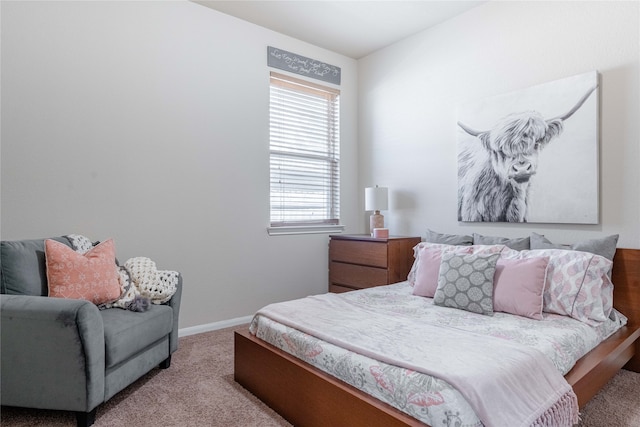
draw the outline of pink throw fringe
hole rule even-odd
[[[579,411],[577,397],[574,392],[571,390],[566,393],[555,403],[540,416],[532,425],[532,427],[571,427],[579,422]]]

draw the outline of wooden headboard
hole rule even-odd
[[[640,249],[633,249],[617,248],[614,259],[612,277],[612,281],[614,285],[614,307],[628,318],[628,325],[637,327],[640,326]],[[635,354],[631,360],[624,367],[636,372],[640,372],[640,339],[635,344]]]
[[[640,249],[630,249],[618,248],[614,258],[612,277],[612,281],[614,285],[614,305],[616,309],[628,317],[630,324],[640,325]]]

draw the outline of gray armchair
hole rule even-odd
[[[157,366],[164,369],[169,367],[172,353],[178,348],[178,323],[182,284],[181,276],[176,293],[167,304],[152,305],[148,311],[136,312],[115,308],[100,310],[92,303],[82,300],[46,297],[48,292],[43,239],[0,242],[0,318],[1,362],[0,372],[1,392],[1,405],[34,408],[72,411],[76,412],[78,426],[89,426],[94,423],[97,407]],[[69,245],[65,237],[53,239]]]

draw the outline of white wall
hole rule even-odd
[[[2,49],[1,76],[1,207],[0,230],[2,239],[34,238],[71,233],[83,233],[95,239],[115,238],[119,259],[149,255],[162,269],[180,269],[185,278],[181,329],[246,316],[268,303],[326,291],[327,281],[327,235],[268,237],[268,73],[265,48],[269,44],[342,67],[342,217],[348,232],[364,232],[368,223],[363,204],[363,188],[375,184],[390,186],[390,211],[384,214],[393,234],[423,235],[426,227],[445,232],[519,236],[534,231],[546,233],[553,241],[569,242],[620,232],[620,246],[640,247],[639,57],[639,3],[587,2],[491,2],[357,62],[187,1],[104,2],[0,2],[0,6]],[[601,224],[594,226],[530,224],[462,224],[456,220],[456,107],[461,102],[527,87],[592,70],[601,72]]]
[[[619,233],[619,247],[640,248],[640,159],[639,108],[640,4],[636,2],[510,2],[496,1],[484,4],[438,26],[375,53],[359,61],[359,87],[360,187],[378,184],[390,187],[390,211],[384,212],[392,233],[424,236],[426,228],[449,233],[474,233],[514,237],[527,235],[532,231],[547,235],[554,242],[568,243]],[[600,100],[601,123],[600,164],[600,221],[599,225],[461,223],[457,222],[457,142],[456,137],[457,107],[464,102],[513,91],[583,73],[596,69],[601,75]],[[543,150],[539,162],[545,162]]]
[[[352,232],[361,220],[359,208],[349,201],[357,197],[357,62],[187,1],[26,2],[1,1],[2,46],[1,239],[37,238],[72,233],[84,234],[99,241],[113,236],[119,259],[145,255],[156,261],[158,268],[182,271],[184,278],[181,329],[246,316],[268,303],[327,291],[327,234],[268,237],[269,207],[268,101],[269,69],[265,64],[268,44],[342,67],[342,220]]]

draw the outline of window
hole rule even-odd
[[[321,232],[342,230],[339,226],[339,91],[292,77],[272,72],[270,82],[270,235],[294,232]]]

